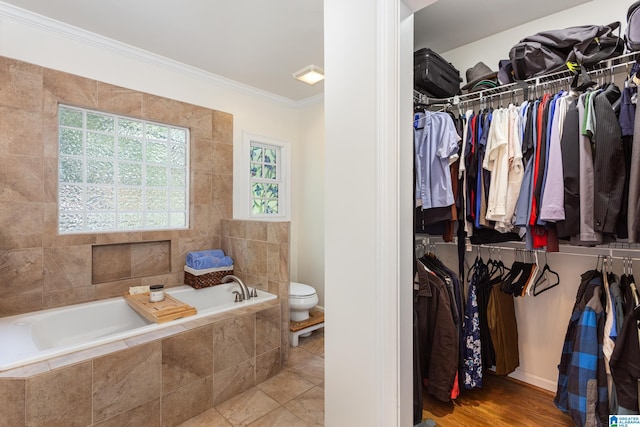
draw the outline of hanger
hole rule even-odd
[[[522,90],[523,94],[523,98],[524,100],[528,100],[529,98],[529,87],[527,83],[523,80],[516,80],[515,82]]]
[[[538,256],[537,251],[533,251],[529,250],[527,253],[529,257],[529,263],[531,267],[529,271],[528,277],[524,280],[524,284],[522,285],[521,296],[530,295],[531,293],[531,289],[540,269],[539,267]]]
[[[547,258],[547,254],[545,251],[545,264],[540,274],[535,282],[533,286],[533,296],[536,296],[560,284],[560,278],[558,273],[550,269]],[[545,284],[549,284],[545,287],[538,287]],[[554,279],[553,281],[550,279]]]
[[[590,88],[596,84],[596,82],[592,81],[585,67],[581,65],[580,72],[575,74],[574,78],[571,84],[571,89],[579,92],[583,92]],[[582,84],[579,84],[581,76],[582,78]]]
[[[506,293],[511,294],[515,296],[519,295],[516,288],[517,284],[525,273],[526,268],[526,264],[518,259],[519,255],[523,256],[521,249],[516,249],[514,256],[514,261],[508,273],[504,278],[503,283],[501,286],[501,290]]]

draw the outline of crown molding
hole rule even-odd
[[[133,59],[137,61],[166,69],[170,71],[225,87],[249,95],[259,97],[291,107],[299,107],[317,102],[321,102],[315,98],[323,99],[323,94],[318,95],[297,101],[281,96],[196,68],[144,50],[53,19],[0,1],[0,18],[6,19],[30,26],[39,30],[56,34],[92,47],[111,51],[119,55]]]

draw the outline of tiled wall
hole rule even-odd
[[[277,306],[252,314],[234,316],[191,331],[69,365],[58,366],[18,379],[0,372],[1,425],[147,425],[174,425],[276,374],[288,356],[289,223],[256,222],[232,220],[233,120],[231,115],[0,57],[0,317],[120,295],[131,286],[160,283],[168,287],[182,284],[184,260],[188,251],[220,247],[234,258],[234,272],[249,284],[279,295]],[[57,103],[78,106],[191,128],[190,230],[72,235],[57,235]],[[125,272],[132,252],[145,249],[141,242],[159,242],[162,247],[168,242],[170,264],[168,273],[103,282],[109,275],[103,267],[91,263],[105,254],[121,260]],[[161,254],[157,262],[166,263],[167,253],[151,243],[149,253],[138,254],[152,264],[154,253]]]
[[[167,287],[182,283],[184,261],[187,251],[220,247],[220,220],[232,217],[233,117],[229,114],[119,87],[11,59],[0,57],[0,316],[4,316],[120,295],[130,286],[162,283]],[[57,235],[57,109],[58,103],[83,107],[186,127],[191,130],[190,201],[190,230],[168,231],[67,235]],[[92,274],[104,275],[101,266],[92,266],[92,249],[97,245],[114,245],[113,260],[127,260],[134,242],[169,242],[170,269],[163,267],[162,273],[92,284]],[[153,244],[149,254],[138,254],[150,264],[154,265]],[[162,263],[166,265],[168,257],[163,253]],[[134,245],[138,250],[145,245]]]
[[[289,273],[290,223],[286,222],[263,222],[239,220],[223,220],[221,224],[221,248],[234,259],[234,273],[249,286],[258,288],[278,295],[281,300],[281,336],[283,352],[282,353],[283,363],[287,360],[289,344],[289,308],[288,299],[290,278]]]
[[[27,367],[0,373],[0,398],[3,402],[0,414],[0,425],[13,427],[26,426],[175,426],[277,374],[281,370],[280,339],[280,303],[276,300],[261,304],[226,313],[188,323],[182,332],[162,338],[141,336],[110,345],[122,349],[82,360],[80,353],[66,356]]]

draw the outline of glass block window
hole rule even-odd
[[[250,183],[251,205],[251,216],[282,216],[283,212],[282,199],[281,195],[284,189],[283,167],[281,147],[252,141],[250,145]]]
[[[90,110],[60,105],[58,111],[59,124],[58,229],[60,234],[91,232],[104,232],[165,229],[188,229],[188,185],[189,133],[188,129]]]

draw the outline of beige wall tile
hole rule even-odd
[[[280,347],[279,347],[256,356],[256,385],[280,373],[282,369],[281,354]]]
[[[280,328],[281,318],[280,307],[276,306],[256,313],[256,355],[260,355],[265,352],[273,350],[280,347]]]
[[[93,410],[94,422],[103,421],[117,414],[158,398],[161,394],[161,343],[157,341],[147,344],[141,345],[94,360],[93,396],[94,394]]]
[[[36,111],[32,111],[4,106],[0,106],[0,153],[17,155],[36,156],[41,156],[43,151],[43,144],[42,113],[40,110]]]
[[[213,125],[212,120],[213,114],[213,110],[193,105],[188,105],[183,115],[181,125],[190,128],[192,133],[192,136],[196,138],[202,138],[212,140],[213,138]]]
[[[268,223],[266,222],[250,221],[246,221],[246,239],[253,240],[265,242],[267,241],[267,233]]]
[[[212,163],[214,158],[213,153],[213,144],[211,140],[212,139],[198,138],[192,136],[191,138],[192,142],[190,156],[190,162],[191,170],[211,173],[215,169],[212,169]]]
[[[58,162],[57,158],[43,158],[43,201],[47,203],[57,203],[58,193],[58,183],[57,185],[58,177]]]
[[[102,111],[114,113],[138,118],[142,117],[142,101],[143,97],[142,93],[134,91],[130,89],[120,87],[101,82],[97,82],[97,87],[98,109]]]
[[[17,155],[5,155],[0,158],[0,202],[15,202],[19,203],[32,202],[43,202],[43,168],[42,157],[36,157]]]
[[[41,248],[34,249],[12,250],[0,249],[0,298],[10,297],[20,295],[35,293],[42,293],[43,287],[43,252]]]
[[[117,296],[122,296],[124,292],[128,292],[130,286],[131,287],[138,286],[142,285],[142,278],[134,278],[127,280],[121,280],[119,281],[102,283],[92,285],[96,290],[96,299],[102,299],[109,298]]]
[[[195,205],[202,204],[211,204],[213,199],[213,178],[212,174],[208,173],[199,172],[192,172],[194,179],[193,192],[193,196],[192,200]]]
[[[215,372],[214,377],[214,405],[217,405],[255,386],[255,359],[253,358],[241,363],[219,372]]]
[[[43,207],[42,203],[18,203],[0,202],[0,224],[3,224],[0,234],[0,249],[10,249],[33,248],[42,247],[43,237]]]
[[[162,426],[175,426],[213,407],[213,376],[199,379],[186,385],[163,396],[162,403]]]
[[[91,362],[86,362],[46,373],[26,380],[26,420],[28,426],[49,426],[53,425],[76,426],[85,426],[91,424]]]
[[[131,244],[113,245],[107,245],[93,246],[92,251],[92,283],[96,284],[132,278],[131,259]]]
[[[217,225],[213,223],[213,215],[212,217],[213,207],[209,204],[197,204],[199,205],[194,205],[191,211],[191,223],[193,228],[204,235],[207,236],[219,235],[219,229]]]
[[[248,268],[247,273],[252,275],[261,276],[267,276],[268,245],[265,241],[247,240],[247,258],[248,262],[247,266]]]
[[[229,237],[235,238],[246,239],[246,226],[248,221],[234,220],[228,220],[229,228],[228,233]]]
[[[218,143],[233,144],[233,117],[231,114],[219,111],[213,111],[213,140]]]
[[[215,344],[214,349],[214,373],[222,371],[239,363],[255,357],[255,315],[251,314],[217,322],[213,326],[214,340]]]
[[[181,119],[185,114],[185,104],[178,101],[145,93],[143,94],[142,117],[146,119],[154,118],[154,120],[167,124],[178,125],[182,123]]]
[[[290,222],[268,222],[268,242],[273,243],[289,243],[289,234]]]
[[[0,57],[0,87],[2,87],[2,95],[0,98],[0,105],[7,106],[27,111],[37,112],[41,111],[42,106],[43,82],[43,69],[38,66],[4,57]]]
[[[164,394],[196,381],[213,375],[213,328],[209,326],[190,331],[162,340],[162,389]]]
[[[6,316],[40,310],[43,308],[43,296],[41,292],[10,297],[0,297],[0,316]]]
[[[280,253],[280,244],[274,243],[268,243],[267,275],[269,280],[280,281],[284,280],[282,276],[282,269]]]
[[[171,254],[170,241],[160,241],[156,242],[131,243],[131,273],[132,277],[141,277],[169,273],[171,270],[171,261],[170,256]]]
[[[228,248],[225,249],[225,253],[231,257],[234,261],[234,270],[238,273],[243,273],[247,271],[248,265],[247,246],[247,242],[245,239],[231,238],[228,241]]]
[[[233,175],[233,146],[229,144],[219,143],[213,143],[213,170],[217,173],[229,175]]]
[[[97,82],[95,81],[71,74],[55,70],[44,68],[43,77],[44,97],[57,102],[93,109],[98,108],[97,97]]]
[[[225,205],[232,201],[229,196],[233,194],[233,179],[232,175],[228,174],[217,174],[217,173],[213,175],[212,186],[212,191],[213,203],[218,204]]]
[[[48,308],[59,307],[88,301],[95,300],[97,294],[95,286],[89,284],[88,286],[76,287],[50,292],[43,292],[43,308]]]
[[[14,288],[0,285],[0,306],[12,313],[42,307],[42,281],[34,289],[33,274],[41,278],[47,275],[45,306],[114,296],[132,284],[131,274],[152,274],[149,280],[174,281],[167,286],[181,284],[186,246],[179,240],[191,238],[201,239],[202,244],[188,250],[221,247],[219,221],[232,216],[233,115],[104,83],[0,56],[0,91],[4,95],[0,101],[0,184],[0,221],[5,225],[0,236],[0,249],[59,248],[63,255],[67,246],[123,244],[144,241],[171,240],[169,255],[160,254],[150,262],[134,257],[134,267],[162,263],[167,275],[145,270],[131,273],[125,261],[126,249],[118,248],[108,262],[93,262],[84,264],[75,270],[68,264],[59,272],[43,264],[16,278],[17,292],[40,292],[38,296],[19,297]],[[58,235],[57,213],[58,125],[58,103],[73,105],[182,126],[191,129],[191,152],[194,156],[191,168],[201,173],[191,173],[191,212],[195,215],[189,230],[148,232]],[[86,289],[64,290],[65,286],[82,287],[88,274],[101,283],[93,293]],[[73,280],[61,280],[73,271]],[[242,257],[235,262],[242,263],[246,259]],[[171,263],[165,268],[167,257]]]
[[[0,382],[0,400],[2,403],[2,409],[0,412],[0,425],[5,426],[12,426],[19,427],[25,425],[25,380],[18,380],[2,379]]]
[[[45,248],[43,249],[44,267],[44,292],[56,291],[68,288],[79,287],[85,287],[91,284],[91,274],[90,276],[92,257],[91,246],[87,245],[73,246]]]

